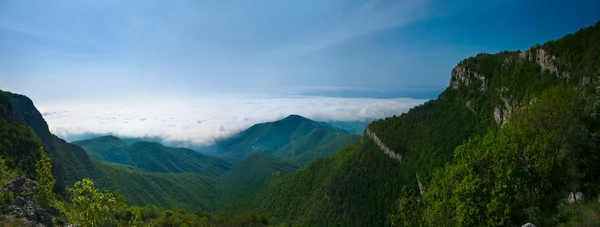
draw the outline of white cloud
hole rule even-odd
[[[267,52],[271,56],[277,56],[295,54],[303,54],[320,51],[320,50],[343,43],[354,38],[367,34],[383,31],[392,28],[409,24],[422,19],[427,16],[426,9],[430,4],[430,0],[404,0],[398,1],[376,0],[372,0],[364,3],[352,14],[347,15],[335,28],[319,34],[313,34],[305,40],[288,47],[285,47]]]
[[[319,121],[350,121],[381,118],[399,114],[408,110],[414,106],[422,103],[426,100],[401,98],[395,99],[308,97],[266,98],[215,98],[205,97],[195,100],[178,97],[162,98],[150,97],[85,102],[47,103],[38,104],[38,108],[43,114],[50,127],[51,132],[61,137],[67,137],[91,133],[96,134],[110,134],[122,137],[158,137],[167,142],[175,142],[199,146],[212,144],[215,140],[228,137],[257,123],[277,120],[291,114],[298,114]]]

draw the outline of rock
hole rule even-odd
[[[463,66],[460,65],[455,67],[452,71],[451,76],[452,74],[452,78],[450,82],[450,86],[455,89],[456,89],[463,85],[465,86],[469,86],[470,84],[474,83],[474,79],[475,79],[479,80],[482,84],[479,90],[484,91],[488,88],[487,87],[486,79],[484,76],[477,73],[471,69],[469,69]]]
[[[575,201],[579,203],[583,203],[584,201],[584,196],[582,192],[578,191],[579,192],[575,193]]]
[[[18,197],[15,197],[12,203],[12,205],[19,206],[19,207],[24,206],[26,202],[24,198],[20,196],[16,196]]]
[[[26,217],[30,220],[36,220],[37,218],[36,210],[33,204],[31,203],[29,203],[24,206],[24,212]]]
[[[9,206],[2,206],[2,213],[14,214],[18,218],[25,218],[29,224],[26,226],[63,226],[68,225],[68,221],[65,215],[56,208],[51,206],[45,209],[39,204],[36,203],[31,192],[37,184],[37,182],[28,179],[22,176],[20,176],[5,184],[0,190],[8,191],[13,193],[14,197]],[[58,220],[53,220],[53,216],[58,218]]]
[[[541,66],[542,71],[548,70],[552,73],[556,73],[558,72],[557,68],[554,64],[554,61],[556,61],[556,57],[552,56],[543,49],[542,50],[541,48],[537,50],[536,58],[536,62]]]
[[[23,176],[19,176],[14,179],[6,183],[0,190],[2,190],[12,192],[14,197],[21,197],[25,200],[32,200],[32,196],[29,192],[28,194],[27,192],[34,187],[37,186],[37,182],[28,179]]]
[[[46,226],[53,226],[54,223],[50,214],[39,206],[36,206],[35,208],[35,212],[37,217],[37,221],[38,221]]]
[[[423,184],[421,183],[417,173],[415,173],[419,189],[421,195],[423,195],[425,192]]]
[[[535,225],[531,223],[527,223],[521,226],[522,227],[535,227]]]
[[[519,54],[519,59],[522,61],[533,61],[534,57],[531,51],[532,50],[528,50],[524,51],[520,53]]]
[[[591,83],[596,83],[596,78],[591,76],[583,76],[580,80],[580,86],[584,86]]]
[[[568,203],[570,204],[579,203],[583,203],[584,201],[584,196],[582,192],[579,191],[576,193],[571,192],[568,197]]]
[[[573,192],[572,191],[568,197],[568,203],[571,204],[575,203],[576,201],[575,197]]]
[[[534,61],[540,65],[542,71],[548,70],[549,72],[557,74],[557,76],[559,76],[557,67],[556,67],[555,63],[558,59],[556,57],[551,55],[545,50],[541,48],[538,48],[534,56],[533,51],[532,53],[531,49],[519,53],[519,59],[521,62],[524,61]],[[568,74],[562,73],[561,76],[564,77],[568,77]]]
[[[11,206],[4,206],[2,207],[2,211],[3,213],[12,214],[19,218],[23,216],[23,214],[22,210],[18,207],[14,205],[9,205]]]
[[[503,124],[505,120],[504,115],[504,111],[500,108],[496,106],[495,108],[494,106],[494,119],[497,124]]]

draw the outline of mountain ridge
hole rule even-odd
[[[373,140],[364,133],[361,139],[330,158],[318,161],[290,175],[276,180],[260,198],[249,204],[252,208],[272,215],[279,220],[285,220],[302,225],[330,226],[335,225],[360,226],[369,225],[387,225],[402,223],[419,224],[419,204],[414,202],[423,189],[427,196],[434,172],[453,161],[455,148],[472,138],[486,134],[489,130],[497,130],[510,121],[512,113],[542,94],[545,90],[558,86],[576,87],[588,91],[598,84],[591,77],[599,77],[598,63],[600,22],[594,26],[584,29],[555,41],[532,47],[529,52],[533,54],[532,58],[522,59],[518,51],[479,55],[462,60],[451,72],[450,86],[435,99],[413,108],[406,113],[372,122],[367,127],[386,146],[402,157],[401,165],[383,153]],[[389,215],[399,210],[403,211],[397,214],[401,218],[399,223]],[[581,55],[590,57],[585,64],[576,61]],[[517,218],[515,225],[524,220]],[[561,75],[569,75],[568,79]],[[370,198],[365,200],[357,198]]]

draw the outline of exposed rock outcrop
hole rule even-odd
[[[461,65],[458,65],[453,69],[451,74],[452,78],[450,82],[450,86],[455,89],[459,88],[461,86],[468,86],[474,83],[475,79],[480,81],[482,85],[478,90],[483,91],[487,90],[487,83],[486,78],[482,75],[479,74],[473,70],[469,68],[465,67]]]
[[[545,50],[541,48],[536,48],[535,55],[532,51],[533,48],[519,53],[519,61],[534,61],[540,65],[542,71],[548,71],[557,75],[564,78],[568,78],[570,75],[566,72],[559,73],[557,65],[558,59],[550,54]]]
[[[423,184],[421,183],[419,178],[418,174],[415,173],[419,189],[421,195],[423,195],[425,192]]]
[[[12,201],[8,204],[5,204],[0,207],[0,213],[12,216],[17,219],[23,219],[22,222],[29,226],[66,226],[68,223],[66,216],[56,208],[51,206],[45,208],[36,202],[33,192],[36,185],[37,187],[37,182],[28,179],[22,176],[19,176],[5,184],[0,190],[3,191],[12,193],[13,197]]]
[[[583,203],[585,198],[582,192],[579,191],[576,193],[571,192],[568,197],[568,203],[570,204],[579,203]]]
[[[522,227],[537,227],[533,224],[531,223],[527,223],[521,226]]]
[[[497,124],[504,124],[506,119],[505,118],[504,110],[497,106],[495,107],[494,108],[494,119]]]
[[[367,136],[372,139],[375,143],[386,155],[395,160],[401,163],[402,163],[402,156],[398,154],[394,151],[389,148],[372,132],[371,132],[369,128],[367,127],[365,131],[366,131]]]

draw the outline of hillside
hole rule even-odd
[[[452,71],[450,86],[436,99],[414,108],[402,115],[373,122],[368,127],[386,145],[402,157],[402,164],[388,157],[365,136],[356,143],[328,159],[316,162],[304,169],[276,181],[254,204],[255,209],[269,213],[277,218],[307,225],[390,225],[394,218],[388,220],[388,215],[398,209],[405,208],[398,215],[401,223],[411,226],[423,223],[417,209],[420,205],[411,203],[419,193],[417,174],[427,193],[433,174],[452,161],[457,147],[468,140],[498,129],[503,125],[511,124],[511,116],[528,105],[545,91],[557,86],[567,89],[577,89],[585,97],[594,95],[597,79],[600,74],[600,22],[593,27],[583,29],[572,35],[541,45],[537,45],[526,51],[507,51],[496,54],[480,54],[462,61]],[[547,191],[536,196],[548,196],[554,199],[531,201],[534,205],[545,201],[546,205],[532,206],[538,213],[537,221],[547,211],[545,206],[558,203],[557,194],[566,197],[565,191]],[[516,215],[506,223],[519,224],[527,219],[534,220],[534,216]],[[582,185],[580,178],[568,180],[562,178],[562,184]],[[397,199],[401,192],[407,204],[413,207],[397,206]],[[432,225],[462,225],[457,222],[433,222]],[[485,225],[485,218],[465,225]],[[545,109],[546,118],[551,116],[553,108],[549,107]],[[452,215],[458,207],[449,206],[447,212]],[[463,197],[453,197],[454,201],[470,201]],[[515,207],[514,212],[525,212],[523,207]],[[477,200],[480,195],[468,194]],[[416,216],[412,223],[407,216]],[[505,198],[499,201],[511,201],[511,198]],[[561,122],[562,118],[550,118]]]
[[[248,156],[254,152],[264,152],[296,163],[302,166],[307,164],[317,159],[330,156],[355,140],[359,137],[325,123],[315,121],[296,115],[291,115],[279,121],[257,124],[231,138],[217,142],[216,147],[217,155],[229,160],[238,161]]]
[[[72,187],[75,182],[87,177],[93,180],[99,188],[118,192],[122,194],[128,204],[140,205],[153,204],[163,207],[175,207],[193,210],[198,209],[211,210],[215,205],[215,187],[214,177],[229,169],[228,164],[221,160],[214,158],[210,159],[216,167],[198,165],[197,168],[204,173],[151,173],[133,170],[125,166],[118,166],[94,160],[80,147],[69,143],[51,134],[45,121],[30,99],[24,96],[0,91],[0,111],[2,115],[0,127],[3,138],[0,142],[0,151],[10,167],[35,180],[34,164],[40,157],[40,146],[49,153],[52,163],[52,174],[56,180],[55,191],[64,195],[66,187]],[[12,144],[6,146],[1,143]],[[173,150],[180,152],[177,148]],[[39,138],[49,138],[49,140]],[[204,157],[198,153],[199,157]]]
[[[73,144],[80,146],[94,159],[111,163],[119,164],[143,171],[152,172],[175,173],[190,172],[201,173],[207,176],[218,176],[230,169],[230,164],[220,158],[204,155],[190,149],[166,147],[158,143],[142,141],[140,142],[128,143],[114,136],[105,136],[98,138],[73,142]]]
[[[218,204],[219,210],[224,210],[228,211],[241,210],[242,201],[255,197],[259,193],[263,191],[272,181],[297,170],[298,166],[263,152],[255,152],[245,159],[233,166],[232,170],[222,175],[216,180],[217,184],[218,192],[217,196],[219,200]]]

